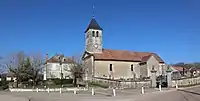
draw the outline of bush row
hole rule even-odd
[[[98,82],[99,83],[95,82],[89,82],[89,86],[99,87],[104,88],[108,88],[109,86],[105,84]]]
[[[59,79],[50,79],[44,82],[51,82],[56,85],[65,84],[72,84],[73,83],[73,79],[61,79],[63,80]]]
[[[4,90],[9,88],[8,83],[7,81],[0,81],[0,90]]]

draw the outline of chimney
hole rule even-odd
[[[75,60],[75,56],[72,56],[72,60]]]
[[[60,54],[60,58],[61,56],[63,59],[64,55],[65,54]]]
[[[48,53],[47,53],[45,59],[48,60],[49,56],[48,58]]]

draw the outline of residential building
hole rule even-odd
[[[157,71],[156,74],[157,76],[166,74],[166,65],[164,61],[155,53],[149,52],[140,52],[132,51],[120,50],[104,49],[103,47],[103,43],[102,39],[103,35],[103,30],[99,25],[94,17],[93,17],[88,27],[85,31],[85,51],[82,57],[82,59],[84,63],[87,68],[86,75],[87,73],[87,79],[91,79],[94,77],[107,78],[118,79],[122,78],[125,79],[133,78],[150,77],[151,75],[151,70],[153,69]]]
[[[6,73],[4,73],[0,74],[0,82],[4,76],[6,80],[7,81],[13,81],[11,80],[16,81],[16,77],[14,73],[10,72]]]
[[[179,66],[171,66],[172,72],[172,79],[179,79],[184,76],[184,68]]]
[[[57,54],[53,56],[50,58],[48,58],[48,54],[46,54],[46,62],[44,68],[44,80],[56,78],[60,78],[60,80],[62,76],[63,79],[67,79],[71,78],[71,74],[70,69],[73,63],[73,62],[72,58],[66,57],[62,54]]]

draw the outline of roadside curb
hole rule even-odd
[[[182,91],[188,93],[199,95],[200,95],[200,93],[195,92],[191,91],[189,91],[181,89],[177,89],[177,91]]]
[[[177,88],[182,90],[187,89],[196,87],[200,87],[200,85],[196,85],[196,86],[184,87]]]

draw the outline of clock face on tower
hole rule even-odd
[[[96,49],[98,49],[98,44],[96,42],[94,45],[95,50]]]

